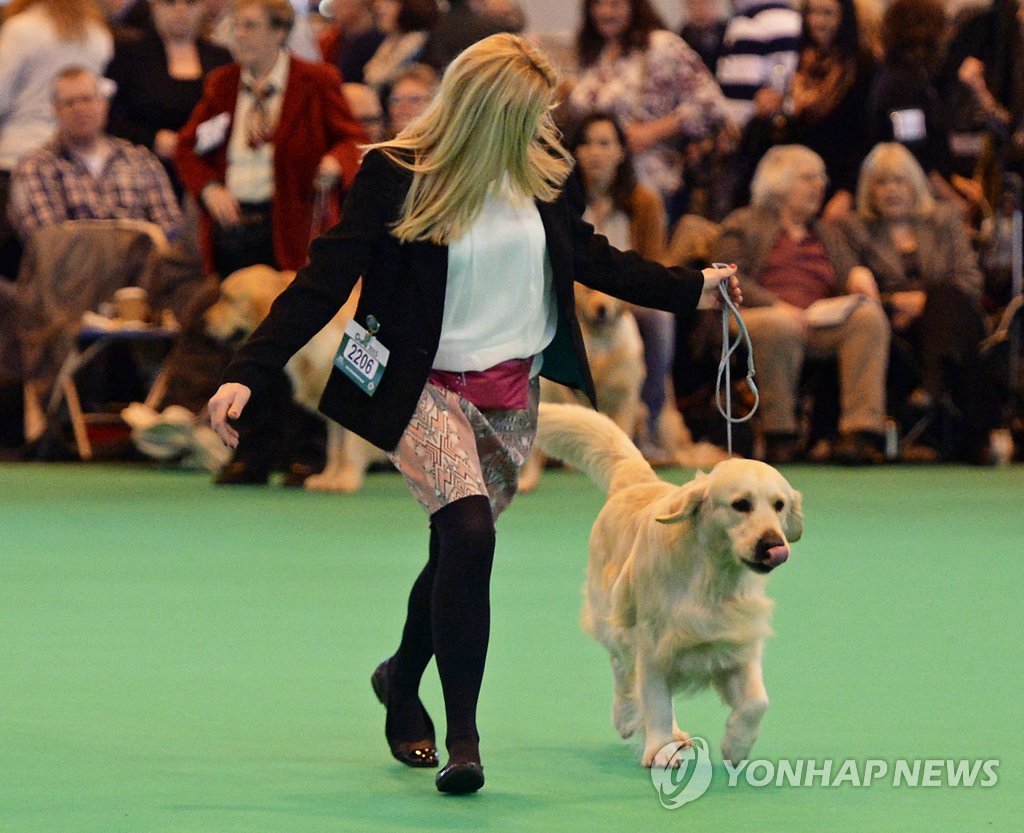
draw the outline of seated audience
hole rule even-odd
[[[575,121],[594,111],[613,114],[624,128],[629,148],[634,156],[639,181],[658,192],[668,206],[681,185],[684,170],[681,142],[703,138],[724,122],[725,101],[715,79],[690,47],[677,35],[667,30],[648,0],[583,0],[582,24],[577,35],[578,74],[568,99],[569,111]]]
[[[584,119],[568,147],[575,157],[587,205],[583,217],[620,250],[633,250],[650,259],[660,260],[665,254],[665,212],[657,193],[637,182],[623,129],[613,116],[595,112]],[[659,420],[665,403],[667,378],[672,365],[675,340],[675,321],[672,313],[631,306],[643,339],[646,378],[640,395],[649,415],[645,435],[639,438],[641,449],[651,462],[664,462],[673,458],[661,436]]]
[[[864,162],[857,191],[856,215],[846,218],[841,225],[859,260],[869,267],[876,278],[893,329],[893,391],[902,398],[909,393],[915,406],[926,410],[947,398],[961,416],[955,447],[941,450],[959,459],[981,462],[986,459],[986,442],[998,416],[997,404],[984,384],[978,347],[986,332],[981,307],[982,278],[966,227],[955,207],[935,200],[923,169],[906,148],[893,142],[877,145]]]
[[[779,109],[798,62],[798,44],[802,24],[801,17],[789,0],[732,0],[733,12],[727,21],[716,68],[716,77],[725,97],[729,119],[739,128],[743,128],[752,117],[766,115]]]
[[[431,30],[422,61],[440,72],[464,49],[482,39],[504,30],[495,21],[479,13],[471,0],[448,0],[447,10],[442,13]]]
[[[151,149],[162,161],[179,193],[180,189],[173,163],[177,145],[177,135],[201,97],[204,77],[214,68],[232,62],[230,52],[200,36],[205,7],[202,0],[140,0],[141,4],[152,8],[152,23],[133,37],[119,39],[115,45],[114,54],[106,74],[118,85],[110,105],[110,133]]]
[[[726,26],[726,19],[724,13],[722,0],[679,0],[685,17],[679,35],[697,54],[711,73],[715,74]]]
[[[941,75],[944,37],[946,28],[946,12],[941,0],[893,0],[884,13],[881,32],[885,51],[885,56],[875,76],[869,98],[868,118],[871,143],[898,141],[909,149],[927,173],[940,199],[960,200],[949,180],[952,170],[949,142],[951,119],[948,97]]]
[[[425,110],[431,101],[439,83],[439,79],[435,71],[425,64],[413,64],[401,71],[396,77],[389,94],[387,102],[387,131],[393,136],[398,134]]]
[[[805,357],[837,357],[840,395],[839,436],[832,448],[833,461],[852,464],[878,462],[885,417],[885,385],[890,331],[873,275],[857,261],[841,232],[818,219],[826,188],[824,161],[814,152],[797,144],[772,147],[758,164],[751,187],[751,205],[733,212],[724,219],[722,234],[715,247],[715,260],[738,264],[744,297],[743,315],[750,333],[757,366],[756,380],[761,393],[758,415],[765,438],[765,458],[772,463],[790,462],[798,456],[797,394]],[[806,312],[814,302],[841,295],[864,296],[834,321],[819,323]]]
[[[316,210],[337,185],[351,183],[361,156],[357,146],[368,138],[343,99],[338,71],[324,63],[312,64],[290,56],[283,49],[295,15],[288,0],[233,0],[232,11],[236,63],[215,69],[207,78],[203,96],[180,135],[176,159],[183,184],[202,203],[201,237],[208,270],[223,277],[245,266],[264,264],[294,271],[305,263]],[[322,436],[322,423],[292,405],[286,376],[280,374],[275,392],[240,426],[243,437],[232,460],[217,478],[220,484],[265,484],[274,465],[287,467],[290,485],[300,485],[322,456],[322,447],[290,453],[278,447],[285,418],[280,409],[290,411],[286,421],[308,420],[309,434]]]
[[[772,144],[802,144],[817,152],[825,162],[829,182],[826,218],[838,216],[851,210],[859,166],[871,147],[865,112],[874,70],[874,60],[862,45],[855,0],[806,0],[802,12],[803,25],[797,69],[789,88],[790,106],[752,119],[745,133],[744,147],[754,162]]]
[[[7,220],[7,209],[11,172],[23,156],[51,138],[56,125],[52,104],[53,79],[60,70],[71,65],[81,65],[101,74],[112,53],[112,38],[97,0],[13,0],[5,7],[0,32],[0,275],[14,280],[21,252],[17,238]]]
[[[343,94],[354,117],[364,129],[371,143],[382,141],[385,137],[386,120],[384,111],[377,95],[372,88],[360,83],[343,83],[342,88]]]
[[[317,190],[328,190],[355,177],[360,154],[356,145],[367,138],[344,101],[337,72],[324,64],[311,64],[289,55],[282,50],[294,17],[288,0],[233,0],[236,62],[213,71],[207,78],[204,93],[179,137],[176,160],[182,182],[203,206],[202,235],[208,270],[223,277],[244,266],[263,263],[285,269],[298,269],[306,260]]]
[[[430,31],[438,19],[439,11],[436,0],[375,0],[373,7],[377,29],[384,34],[384,39],[364,67],[363,81],[374,89],[384,98],[401,70],[410,64],[421,61],[425,53]]]
[[[52,101],[57,120],[57,133],[53,139],[22,159],[12,175],[9,214],[11,223],[24,240],[37,229],[70,220],[128,219],[149,221],[160,227],[168,239],[174,239],[180,230],[182,215],[165,171],[155,156],[148,150],[105,133],[109,103],[101,90],[101,79],[90,70],[80,67],[69,67],[58,74],[53,86]]]
[[[373,0],[333,0],[330,9],[330,22],[324,29],[319,39],[320,48],[325,61],[337,67],[346,83],[362,83],[364,68],[385,37],[377,28],[373,12]]]

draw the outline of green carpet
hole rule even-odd
[[[867,786],[753,786],[742,775],[732,787],[717,751],[727,710],[709,693],[678,705],[680,724],[713,748],[714,778],[707,795],[676,810],[665,810],[633,750],[617,738],[610,722],[610,675],[605,654],[578,627],[587,534],[602,497],[582,476],[548,471],[537,494],[520,498],[501,521],[494,581],[494,626],[480,714],[487,787],[473,798],[444,797],[434,791],[431,772],[409,770],[389,759],[383,739],[383,711],[368,686],[369,673],[397,642],[408,587],[426,555],[426,518],[394,474],[371,475],[363,493],[349,497],[213,488],[204,475],[107,465],[0,465],[0,831],[75,833],[401,831],[869,831],[1016,831],[1024,814],[1024,738],[1020,692],[1024,686],[1021,615],[1024,579],[1024,468],[891,467],[864,471],[791,466],[783,471],[805,495],[806,535],[768,585],[778,610],[765,662],[771,705],[752,757],[772,762],[805,760],[843,762],[885,761],[890,773]],[[999,760],[995,787],[892,786],[892,769],[898,760]],[[433,668],[423,699],[440,725],[443,713]]]

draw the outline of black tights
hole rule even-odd
[[[418,696],[419,683],[430,658],[435,655],[444,697],[447,723],[446,745],[452,761],[479,760],[476,711],[488,645],[490,618],[489,583],[495,545],[494,521],[488,497],[476,495],[457,500],[431,515],[429,559],[412,587],[400,646],[391,661],[387,735],[393,739],[412,740],[424,737],[428,727]]]

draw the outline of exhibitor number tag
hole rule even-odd
[[[334,361],[335,366],[367,394],[371,396],[376,392],[385,369],[390,352],[373,335],[354,320],[350,320],[345,329],[345,333]]]

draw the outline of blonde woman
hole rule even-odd
[[[101,76],[113,52],[113,41],[102,12],[96,0],[12,0],[4,11],[0,35],[0,250],[0,273],[13,277],[13,256],[6,250],[14,238],[7,219],[7,205],[11,172],[21,158],[50,139],[57,127],[51,97],[54,79],[61,70],[71,65],[82,66]]]
[[[979,344],[986,334],[981,304],[983,279],[966,225],[955,205],[935,200],[927,174],[909,150],[900,143],[880,143],[868,154],[861,168],[856,195],[856,214],[843,220],[841,226],[858,257],[875,275],[893,330],[893,349],[889,376],[896,407],[907,398],[918,407],[930,407],[950,398],[961,416],[952,444],[948,434],[939,452],[969,462],[986,462],[988,436],[998,417],[998,405],[980,373]]]
[[[398,137],[370,148],[346,202],[342,222],[311,246],[311,259],[229,367],[225,382],[210,401],[211,424],[229,446],[238,437],[231,424],[252,397],[260,397],[266,379],[331,318],[363,275],[356,322],[363,331],[344,346],[320,403],[324,413],[387,451],[430,518],[430,558],[412,588],[401,644],[372,675],[373,688],[387,708],[385,733],[393,755],[408,766],[437,766],[434,727],[418,696],[420,678],[435,655],[445,701],[448,763],[435,777],[438,790],[451,793],[472,793],[484,784],[476,716],[489,632],[489,580],[495,540],[495,518],[509,504],[535,433],[539,373],[595,396],[573,304],[574,279],[637,303],[682,313],[716,304],[718,283],[729,278],[732,296],[740,297],[733,269],[673,270],[613,248],[581,220],[582,198],[563,187],[573,165],[549,114],[559,79],[546,57],[517,36],[501,33],[472,45],[451,64],[430,107]],[[385,365],[359,357],[358,352],[378,355],[389,350]]]

